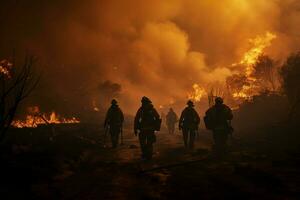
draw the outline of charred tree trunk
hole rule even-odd
[[[0,142],[3,142],[7,132],[11,125],[13,121],[18,108],[23,100],[29,96],[31,92],[35,89],[39,81],[39,77],[36,77],[33,70],[34,61],[33,57],[25,58],[24,64],[18,67],[15,62],[10,63],[9,61],[1,61],[1,69],[5,70],[5,74],[0,72],[0,116]]]

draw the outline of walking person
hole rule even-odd
[[[134,132],[137,137],[138,134],[141,149],[142,153],[142,159],[148,160],[152,160],[153,150],[153,145],[156,141],[155,131],[159,131],[160,129],[161,123],[161,119],[158,113],[154,107],[150,99],[146,97],[143,97],[141,101],[142,105],[141,106],[138,110],[135,117],[134,124]]]
[[[194,108],[194,104],[190,99],[187,103],[187,107],[182,111],[179,122],[179,130],[182,130],[184,143],[186,149],[193,150],[196,133],[198,130],[198,129],[200,122],[200,118],[197,112]]]
[[[111,137],[112,148],[116,148],[118,146],[119,142],[119,136],[122,130],[122,126],[124,121],[124,116],[122,111],[118,105],[118,103],[114,98],[111,102],[111,105],[107,112],[104,124],[105,129],[109,128],[109,133]]]
[[[215,97],[215,105],[214,105],[206,111],[206,114],[204,118],[205,124],[207,129],[211,130],[213,134],[214,144],[214,145],[213,149],[218,156],[221,156],[225,154],[227,150],[227,144],[228,136],[232,134],[233,130],[232,126],[231,125],[231,121],[233,118],[232,110],[226,105],[223,103],[223,99],[221,97],[217,97],[216,99]]]
[[[172,108],[171,107],[167,115],[166,116],[166,122],[169,133],[170,134],[174,134],[175,132],[175,124],[177,123],[178,119],[177,115],[176,114]]]

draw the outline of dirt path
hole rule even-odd
[[[145,162],[140,160],[140,152],[138,140],[128,129],[124,135],[124,144],[117,149],[104,148],[99,144],[99,148],[87,151],[82,154],[81,163],[71,175],[61,181],[57,181],[55,186],[63,199],[176,199],[200,197],[204,199],[221,198],[232,198],[255,199],[258,197],[263,197],[267,199],[272,199],[285,196],[294,197],[298,190],[297,182],[285,183],[283,179],[290,175],[289,172],[283,173],[283,170],[273,167],[272,162],[262,155],[259,155],[247,152],[232,152],[228,158],[224,160],[220,160],[206,159],[208,155],[211,144],[210,136],[206,132],[202,132],[199,139],[196,143],[195,151],[187,153],[184,152],[182,138],[181,134],[170,135],[163,131],[157,135],[157,142],[154,148],[155,154],[152,161]],[[139,173],[145,171],[162,166],[169,166],[177,163],[205,159],[195,163],[172,168],[161,169],[145,173]],[[295,168],[289,168],[290,171]],[[292,186],[294,191],[291,190]]]
[[[197,155],[184,153],[182,137],[179,132],[173,135],[166,134],[166,131],[161,131],[157,136],[157,142],[154,147],[154,157],[152,161],[146,162],[140,160],[140,150],[138,140],[129,130],[124,130],[124,144],[116,149],[104,148],[100,145],[98,150],[84,152],[81,156],[82,162],[81,167],[72,173],[72,175],[57,183],[56,185],[59,189],[61,194],[64,199],[95,199],[99,199],[99,197],[112,199],[135,198],[145,195],[154,197],[159,194],[159,190],[148,185],[146,181],[156,181],[160,185],[165,185],[169,175],[168,173],[161,171],[145,175],[140,175],[141,171],[161,166],[197,158]],[[196,141],[196,149],[201,148],[207,148],[209,144]],[[142,188],[146,192],[139,193],[135,193],[135,188]],[[110,146],[109,142],[106,146]]]

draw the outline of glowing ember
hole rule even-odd
[[[50,115],[43,114],[39,114],[39,108],[36,106],[32,107],[31,107],[27,110],[32,111],[31,114],[27,115],[25,120],[16,120],[12,122],[12,126],[18,128],[30,127],[34,128],[42,124],[71,124],[80,123],[80,122],[77,118],[73,117],[68,119],[66,118],[61,117],[53,111]]]
[[[175,103],[175,101],[172,97],[169,102],[170,106],[171,105]]]
[[[206,93],[205,89],[200,86],[197,84],[193,84],[193,90],[194,90],[193,92],[188,94],[188,98],[197,102],[199,102],[203,96],[203,95],[207,94]]]
[[[1,61],[0,62],[0,74],[2,74],[6,76],[7,78],[11,78],[11,73],[12,63],[11,63],[7,60],[6,59]]]
[[[100,110],[96,104],[96,101],[94,99],[92,102],[92,106],[94,111],[99,112]]]

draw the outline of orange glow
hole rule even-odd
[[[273,33],[268,32],[264,35],[261,35],[256,37],[253,39],[249,39],[250,44],[254,46],[248,50],[244,55],[241,61],[238,63],[233,64],[233,66],[235,66],[239,65],[245,68],[244,72],[240,73],[246,77],[246,81],[247,85],[243,85],[242,89],[239,91],[234,92],[232,95],[234,98],[243,99],[248,99],[252,97],[254,95],[258,94],[263,87],[260,84],[259,86],[257,80],[254,76],[253,78],[254,66],[261,55],[263,55],[265,49],[270,46],[272,42],[277,36]]]
[[[238,64],[243,65],[247,66],[246,67],[246,75],[249,76],[253,73],[253,66],[257,61],[258,57],[263,54],[264,49],[270,46],[272,41],[277,37],[275,34],[268,32],[263,36],[258,36],[253,39],[249,39],[249,43],[253,45],[253,47],[247,51],[244,55],[242,59]],[[233,64],[233,65],[237,65],[237,64]]]
[[[92,106],[94,111],[99,112],[100,110],[96,104],[96,101],[94,99],[92,102]]]
[[[206,93],[205,89],[203,88],[197,84],[193,84],[193,92],[192,92],[188,94],[188,98],[197,102],[199,102],[201,99]]]
[[[80,123],[80,121],[76,118],[75,117],[69,118],[64,118],[60,116],[56,113],[54,111],[49,114],[51,115],[43,114],[39,114],[39,108],[36,106],[32,107],[31,107],[27,110],[31,113],[28,115],[27,115],[25,120],[15,120],[12,122],[12,126],[18,128],[22,128],[29,127],[34,128],[38,126],[38,125],[47,124],[71,124]]]
[[[11,64],[8,60],[4,59],[5,60],[0,61],[0,74],[2,74],[8,78],[11,78],[11,74],[12,62]]]

